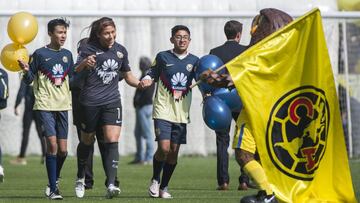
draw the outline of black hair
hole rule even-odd
[[[140,59],[139,63],[140,69],[143,73],[144,72],[148,70],[148,68],[149,70],[151,66],[151,62],[150,58],[144,56],[143,55]]]
[[[103,17],[93,22],[92,23],[90,26],[90,33],[89,37],[88,42],[99,42],[99,40],[98,36],[104,28],[108,26],[112,26],[115,28],[116,28],[115,24],[113,20],[114,19],[112,19],[108,17]]]
[[[231,20],[227,22],[226,23],[224,26],[224,31],[227,39],[235,39],[237,34],[242,32],[242,28],[243,24],[238,21],[234,20]]]
[[[89,38],[87,37],[80,39],[77,44],[77,53],[79,53],[81,48],[86,44],[87,44]]]
[[[53,33],[55,29],[56,26],[65,26],[63,27],[68,28],[70,24],[70,22],[64,18],[55,18],[57,19],[50,20],[47,25],[48,33]]]
[[[174,37],[176,33],[180,30],[182,30],[186,31],[189,35],[190,37],[190,31],[188,27],[183,25],[178,25],[174,26],[171,30],[171,36]]]

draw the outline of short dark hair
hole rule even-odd
[[[139,61],[140,70],[144,72],[148,70],[148,68],[149,70],[151,66],[151,62],[150,58],[143,56],[142,56]]]
[[[171,36],[174,37],[176,33],[180,30],[182,30],[186,31],[189,35],[190,37],[190,31],[188,27],[183,25],[178,25],[174,26],[171,30]]]
[[[235,38],[237,34],[237,33],[241,33],[242,32],[242,28],[243,24],[238,21],[234,20],[231,20],[227,22],[226,23],[224,27],[224,31],[227,38],[228,39],[235,39]]]
[[[59,18],[51,20],[50,20],[47,25],[47,28],[49,33],[53,33],[55,29],[55,27],[60,25],[61,26],[65,26],[63,27],[68,28],[70,24],[70,22],[64,18]]]

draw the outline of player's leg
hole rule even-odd
[[[82,198],[85,193],[85,169],[88,163],[88,159],[90,154],[93,147],[93,143],[95,142],[95,134],[96,128],[99,118],[100,112],[100,108],[95,106],[82,106],[84,116],[81,117],[81,126],[82,128],[81,132],[80,141],[77,147],[77,166],[78,164],[77,178],[75,182],[75,193],[78,198]]]
[[[115,186],[115,180],[117,176],[117,173],[119,158],[118,142],[120,137],[122,122],[122,111],[120,102],[116,102],[108,105],[106,105],[102,108],[102,112],[101,117],[99,122],[103,125],[104,138],[105,142],[105,160],[107,183],[107,192],[106,197],[111,198],[117,196],[120,192],[120,188]]]
[[[168,185],[174,171],[176,167],[177,163],[178,154],[180,147],[181,144],[186,144],[187,125],[182,123],[172,123],[171,136],[170,150],[166,158],[166,160],[163,169],[163,173],[161,181],[159,193],[159,197],[164,198],[172,198],[172,195],[169,193],[168,189]]]
[[[260,190],[258,195],[247,196],[241,199],[241,203],[257,202],[266,199],[269,203],[277,202],[273,193],[273,191],[268,181],[264,170],[260,164],[255,160],[254,155],[256,150],[256,146],[254,138],[244,122],[241,122],[240,126],[236,126],[236,133],[234,138],[233,147],[235,150],[235,157],[240,166],[242,167],[246,174],[250,176],[258,186]]]
[[[47,147],[46,156],[46,160],[45,160],[48,177],[50,191],[49,192],[49,198],[52,199],[62,199],[62,197],[59,193],[56,183],[57,175],[57,152],[58,148],[56,134],[57,133],[56,126],[56,118],[54,112],[44,111],[37,111],[41,125],[42,125],[44,130],[44,134],[46,138],[46,149]]]
[[[57,122],[56,120],[57,140],[58,147],[57,154],[57,165],[56,176],[57,180],[59,180],[61,172],[61,170],[66,159],[68,153],[67,151],[67,147],[68,127],[68,112],[66,111],[58,111],[60,112],[56,112]]]
[[[171,134],[172,123],[164,120],[158,119],[154,119],[154,124],[156,140],[158,144],[158,146],[153,158],[153,174],[148,191],[149,195],[152,197],[159,197],[160,177],[160,175],[163,169],[165,162],[167,156],[170,150],[170,146]]]

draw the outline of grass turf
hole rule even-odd
[[[105,199],[104,173],[102,167],[100,158],[96,157],[94,162],[95,184],[93,190],[87,190],[84,198],[80,199],[76,198],[74,192],[74,182],[76,174],[76,158],[72,157],[68,157],[63,167],[60,188],[62,194],[65,202],[76,202],[80,201],[91,202],[110,202],[119,201],[125,203],[130,202],[134,203],[143,202],[162,202],[166,201],[186,203],[206,202],[209,203],[225,203],[238,202],[242,196],[257,193],[254,189],[246,191],[237,191],[237,178],[239,175],[239,169],[233,157],[231,157],[229,171],[231,179],[229,191],[216,191],[216,156],[202,157],[181,157],[172,179],[169,185],[169,189],[174,198],[169,200],[149,198],[147,194],[147,190],[152,172],[152,166],[128,165],[127,163],[131,161],[131,157],[127,156],[120,158],[120,163],[118,173],[121,183],[121,194],[115,199],[109,200]],[[13,157],[5,156],[3,159],[3,165],[5,169],[5,182],[0,184],[0,202],[48,202],[49,200],[44,197],[44,190],[47,183],[47,177],[44,165],[40,165],[40,157],[34,156],[27,157],[28,164],[25,166],[18,166],[10,165],[9,160]],[[360,198],[360,160],[350,160],[354,188],[358,201]]]

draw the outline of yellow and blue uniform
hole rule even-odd
[[[71,73],[73,66],[73,60],[72,55],[70,51],[66,49],[54,50],[49,48],[45,46],[36,50],[33,54],[30,61],[30,71],[24,75],[24,81],[29,84],[33,81],[33,87],[35,98],[34,110],[53,111],[66,111],[71,109],[71,98],[69,86],[69,74]]]
[[[154,101],[153,114],[153,119],[160,119],[176,123],[190,123],[189,113],[191,104],[192,94],[190,86],[194,77],[194,68],[198,61],[198,57],[189,53],[185,57],[181,59],[170,50],[158,53],[154,62],[148,74],[153,79],[158,83]]]

